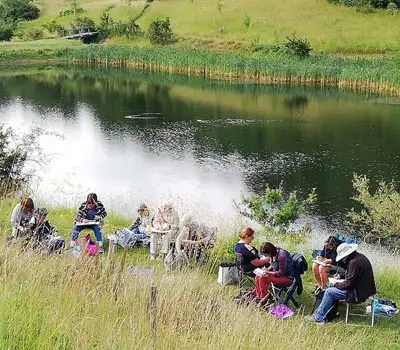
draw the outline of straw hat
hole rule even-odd
[[[339,245],[337,249],[337,254],[336,261],[340,261],[341,260],[345,257],[351,254],[357,250],[358,246],[357,244],[353,243],[351,244],[347,243],[343,243]]]

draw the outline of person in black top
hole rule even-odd
[[[313,291],[313,294],[320,289],[325,289],[327,285],[328,279],[328,275],[334,273],[344,274],[345,271],[343,267],[338,266],[336,259],[337,255],[337,248],[342,242],[334,236],[329,236],[325,242],[324,247],[321,254],[315,258],[316,262],[313,263],[312,268],[317,285]]]
[[[250,244],[254,238],[254,230],[249,227],[242,229],[239,233],[238,237],[240,241],[236,244],[234,249],[236,254],[241,254],[242,260],[242,266],[245,273],[252,273],[255,268],[264,266],[270,262],[270,260],[268,257],[260,258],[258,251],[255,247]]]

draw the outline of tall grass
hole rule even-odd
[[[132,67],[143,70],[164,72],[202,76],[206,78],[216,78],[267,83],[276,83],[331,86],[347,87],[363,91],[385,93],[396,95],[400,95],[400,74],[397,68],[399,61],[393,58],[368,58],[370,59],[317,56],[306,59],[300,59],[273,54],[260,57],[248,54],[221,53],[160,47],[151,48],[120,46],[93,45],[86,47],[67,49],[58,54],[71,62],[123,67]]]
[[[304,275],[305,291],[300,300],[304,306],[292,319],[278,322],[253,306],[237,307],[231,299],[237,292],[236,286],[221,287],[216,284],[215,271],[194,270],[171,273],[164,272],[161,263],[147,261],[145,250],[134,250],[129,253],[127,264],[136,264],[153,267],[153,275],[132,275],[125,271],[119,284],[118,297],[115,302],[112,291],[117,272],[110,273],[107,257],[103,256],[99,261],[95,259],[76,259],[65,255],[54,257],[36,256],[28,252],[22,252],[15,246],[5,246],[5,232],[3,228],[0,241],[0,349],[217,349],[270,349],[376,349],[397,349],[399,338],[399,319],[378,319],[375,328],[346,326],[341,321],[324,327],[317,327],[303,322],[303,315],[311,312],[313,299],[308,293],[313,284],[311,273]],[[376,275],[379,295],[397,299],[400,286],[399,274],[389,267]],[[150,288],[153,284],[157,288],[156,311],[156,336],[151,338],[150,319]],[[51,214],[52,221],[63,227],[74,217],[71,210],[53,210]],[[220,240],[212,260],[223,258],[233,241]],[[6,227],[11,201],[1,201],[0,227]],[[110,228],[123,224],[117,216],[112,216],[108,219]],[[359,324],[366,324],[366,320],[353,320]],[[98,277],[99,262],[101,271]]]

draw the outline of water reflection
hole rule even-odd
[[[128,211],[142,199],[156,206],[165,197],[174,197],[183,206],[193,205],[202,216],[216,215],[217,221],[223,216],[229,222],[232,214],[232,199],[249,190],[262,191],[266,183],[277,185],[283,181],[286,188],[308,192],[310,188],[316,187],[320,198],[319,213],[325,215],[348,209],[354,204],[350,201],[352,172],[362,173],[377,179],[398,179],[400,160],[398,156],[400,123],[398,116],[400,106],[394,104],[370,103],[375,97],[340,92],[334,89],[327,90],[253,85],[240,85],[161,75],[142,74],[118,70],[84,69],[74,67],[67,70],[7,78],[0,81],[0,104],[2,119],[8,123],[25,129],[37,125],[65,135],[63,140],[48,136],[42,140],[45,149],[53,154],[50,168],[43,173],[43,180],[37,190],[41,198],[49,198],[49,194],[59,192],[66,195],[57,196],[58,200],[76,204],[82,192],[95,191],[110,199],[110,205],[123,211]],[[139,118],[147,115],[153,118]]]

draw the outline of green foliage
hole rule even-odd
[[[350,7],[356,7],[357,11],[366,13],[371,12],[372,8],[381,9],[385,9],[389,6],[390,2],[390,0],[328,0],[330,3],[342,5]],[[396,0],[392,2],[397,8],[400,4],[400,1]]]
[[[252,195],[242,198],[241,202],[235,204],[240,213],[248,217],[269,228],[277,229],[279,231],[286,232],[290,224],[294,223],[298,219],[300,215],[307,212],[312,209],[317,200],[317,196],[314,188],[303,201],[299,199],[296,192],[291,192],[287,198],[284,194],[282,187],[274,189],[267,186],[263,196],[256,195]]]
[[[28,41],[39,40],[43,38],[43,29],[39,28],[34,28],[24,33],[23,38]]]
[[[31,132],[20,137],[17,137],[13,129],[7,128],[2,124],[0,124],[0,185],[1,189],[8,188],[18,188],[27,182],[30,178],[32,174],[26,172],[25,166],[35,158],[39,159],[41,152],[40,148],[36,142],[37,138],[41,133],[40,129],[35,129]]]
[[[251,17],[246,14],[243,18],[242,22],[244,27],[246,30],[249,29],[250,26],[252,21],[251,22]]]
[[[72,28],[80,28],[85,27],[83,28],[88,28],[91,30],[95,30],[96,28],[95,22],[91,18],[87,17],[77,17],[71,24]]]
[[[310,51],[311,53],[312,49],[310,42],[305,38],[301,38],[297,37],[296,36],[294,32],[291,37],[286,37],[286,38],[283,43],[283,48],[284,52],[289,54],[300,58],[304,58],[310,56]]]
[[[61,36],[65,29],[64,27],[56,22],[54,19],[50,21],[43,25],[41,26],[44,28],[50,33],[56,33]]]
[[[356,195],[352,198],[362,206],[360,210],[353,209],[348,215],[351,221],[355,226],[355,235],[364,239],[368,242],[378,242],[384,245],[394,246],[395,245],[399,246],[400,240],[400,195],[396,190],[393,183],[380,182],[375,192],[371,193],[370,186],[370,182],[366,176],[362,176],[354,175],[353,182],[353,186],[356,191]]]
[[[153,21],[150,25],[148,29],[147,35],[152,45],[164,45],[172,43],[175,39],[175,35],[171,27],[169,18],[168,17],[164,19],[157,19]]]
[[[0,41],[10,41],[13,35],[14,27],[13,25],[3,24],[4,25],[0,25]]]
[[[62,17],[73,15],[76,16],[81,14],[84,13],[84,9],[80,6],[78,1],[76,0],[70,0],[70,8],[63,10],[59,12],[59,16]]]
[[[387,10],[388,14],[394,15],[398,14],[399,10],[396,4],[392,2],[390,2],[387,7]]]
[[[26,20],[27,21],[36,19],[40,16],[40,11],[38,7],[34,4],[32,0],[0,0],[0,19],[8,23],[13,22],[22,21]]]

